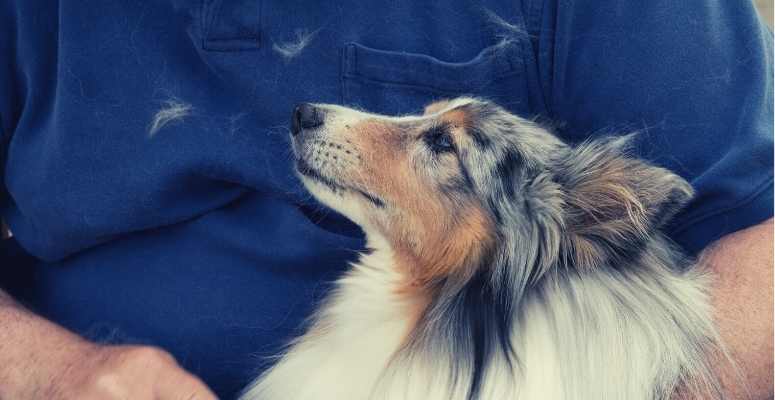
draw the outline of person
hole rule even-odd
[[[124,399],[233,398],[299,330],[330,284],[365,245],[357,228],[313,202],[293,175],[286,130],[293,105],[303,101],[347,104],[386,114],[419,112],[431,100],[465,94],[489,98],[517,114],[551,122],[562,137],[574,143],[595,135],[638,132],[635,153],[688,179],[698,191],[693,203],[670,223],[669,235],[690,254],[696,255],[713,277],[713,301],[722,336],[745,377],[740,381],[730,368],[719,371],[734,398],[766,398],[772,386],[772,223],[773,69],[772,36],[748,0],[655,1],[626,3],[610,0],[587,4],[556,0],[415,2],[411,0],[318,2],[231,0],[133,2],[0,0],[0,132],[2,136],[2,216],[13,238],[0,242],[0,399]]]

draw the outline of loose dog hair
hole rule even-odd
[[[723,398],[722,392],[709,364],[721,347],[710,316],[706,279],[659,230],[692,198],[692,187],[679,176],[629,155],[630,137],[602,138],[571,146],[530,120],[523,119],[488,101],[475,98],[460,98],[432,103],[421,116],[388,117],[333,105],[300,105],[295,112],[292,142],[298,175],[311,194],[364,228],[369,249],[337,283],[335,289],[310,321],[307,333],[291,343],[281,359],[246,390],[241,399],[283,400],[402,399],[412,400],[515,399],[618,399]]]

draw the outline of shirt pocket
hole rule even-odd
[[[502,104],[508,103],[510,109],[517,112],[527,110],[527,93],[521,47],[518,42],[507,42],[484,48],[472,59],[459,62],[443,61],[429,55],[376,49],[356,43],[348,43],[343,51],[342,94],[344,103],[376,112],[391,114],[400,114],[416,112],[433,99],[454,97],[465,95],[484,97]]]
[[[202,46],[204,50],[215,51],[237,51],[252,50],[260,48],[261,38],[261,0],[202,0],[201,22],[203,39]]]

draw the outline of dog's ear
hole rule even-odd
[[[627,156],[631,136],[587,142],[573,149],[560,163],[560,179],[563,183],[566,196],[565,219],[567,236],[564,242],[562,254],[565,262],[578,268],[591,268],[635,255],[652,236],[662,226],[692,198],[693,191],[688,182],[667,170]]]

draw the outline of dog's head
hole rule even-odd
[[[651,234],[691,197],[691,188],[684,180],[665,170],[626,156],[626,139],[594,141],[572,148],[533,122],[519,117],[484,99],[460,98],[431,104],[422,115],[394,117],[377,115],[335,105],[301,104],[294,110],[292,135],[297,171],[309,191],[319,200],[353,220],[367,232],[387,241],[395,252],[399,266],[414,285],[453,279],[464,282],[484,268],[495,274],[508,274],[524,284],[558,264],[580,269],[592,268],[635,253]],[[512,266],[508,268],[492,267],[503,264]]]

